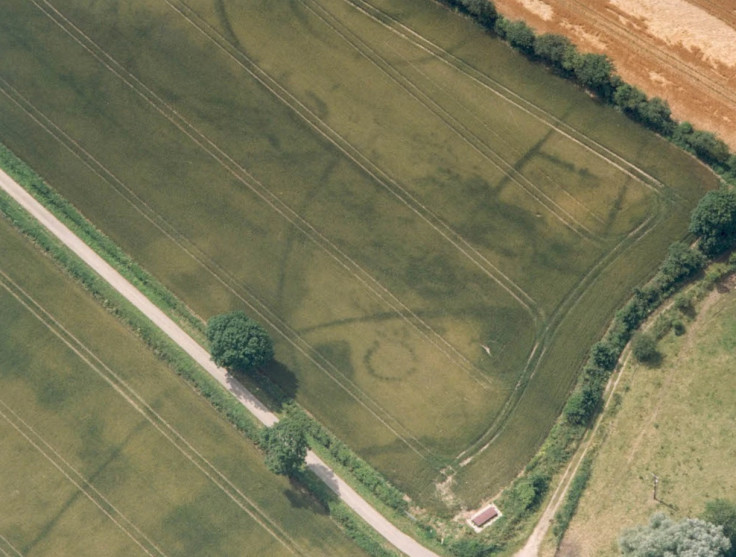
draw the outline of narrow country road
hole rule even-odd
[[[167,316],[147,298],[9,176],[0,169],[0,187],[45,227],[174,341],[194,360],[234,396],[264,425],[270,426],[278,421],[277,416],[271,412],[251,393],[239,383],[228,376],[225,370],[216,366],[210,359],[209,353]],[[306,459],[308,468],[312,471],[355,512],[391,544],[407,555],[414,557],[438,557],[435,553],[424,547],[394,526],[341,479],[315,454],[310,451]]]

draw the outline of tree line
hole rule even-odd
[[[727,145],[712,132],[697,130],[688,122],[678,122],[672,119],[669,104],[659,97],[648,98],[646,94],[636,87],[627,83],[616,73],[612,60],[605,54],[581,53],[571,41],[563,35],[548,33],[538,35],[523,21],[512,21],[499,14],[491,1],[485,0],[439,0],[440,2],[466,14],[491,33],[507,41],[509,45],[530,59],[542,63],[556,73],[578,84],[602,100],[616,107],[627,116],[659,134],[697,157],[710,166],[727,181],[736,185],[736,155],[732,154]]]

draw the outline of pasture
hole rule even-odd
[[[625,388],[618,413],[608,419],[607,431],[593,465],[591,479],[563,541],[561,555],[618,555],[617,539],[621,529],[646,523],[653,512],[664,512],[676,518],[697,517],[703,512],[706,502],[718,498],[733,499],[736,487],[733,471],[735,450],[733,425],[736,415],[736,394],[733,388],[734,342],[736,335],[736,297],[732,291],[727,293],[714,292],[706,300],[685,335],[677,337],[671,334],[659,343],[664,358],[661,367],[653,369],[631,361],[624,369],[619,389]],[[660,502],[653,501],[653,472],[660,477],[657,493]],[[596,527],[602,524],[616,525],[610,528]],[[556,554],[549,546],[544,554]]]
[[[426,504],[433,503],[435,481],[456,472],[459,498],[471,504],[497,491],[519,471],[538,446],[562,406],[584,356],[617,306],[655,267],[670,242],[683,236],[691,206],[716,180],[698,163],[561,80],[519,57],[467,21],[428,1],[329,0],[186,3],[173,0],[139,0],[122,4],[9,0],[0,7],[0,125],[3,141],[203,318],[240,307],[262,322],[275,337],[279,381],[290,384],[305,407],[393,481]]]
[[[4,333],[0,339],[0,495],[4,503],[0,519],[0,552],[5,555],[274,555],[354,555],[361,552],[339,529],[317,502],[284,479],[267,471],[258,451],[167,367],[134,335],[0,217],[0,245],[4,246],[0,269],[0,320]]]

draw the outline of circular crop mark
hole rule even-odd
[[[380,379],[388,381],[398,381],[410,376],[417,371],[417,364],[416,355],[413,349],[397,339],[385,339],[374,342],[364,355],[364,363],[369,374]]]

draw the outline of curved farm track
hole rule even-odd
[[[506,17],[525,20],[538,32],[551,32],[569,36],[582,51],[606,53],[613,59],[619,74],[628,82],[642,89],[650,96],[660,96],[669,102],[675,118],[692,122],[697,127],[716,133],[736,150],[736,57],[732,48],[730,52],[717,46],[726,34],[736,33],[736,10],[713,0],[652,0],[642,3],[659,7],[655,20],[627,10],[628,0],[536,0],[495,0],[498,10]],[[695,15],[703,23],[686,30],[693,35],[688,39],[678,28],[678,22],[686,18],[692,20]]]

